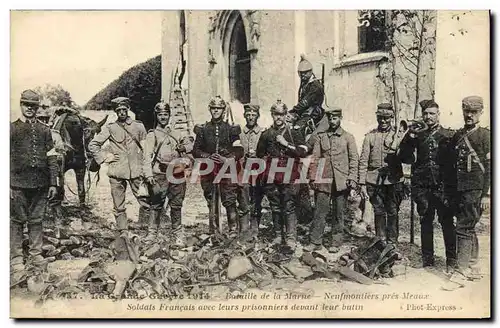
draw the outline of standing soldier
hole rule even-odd
[[[151,241],[155,240],[166,198],[171,209],[170,214],[172,225],[172,235],[176,244],[180,246],[184,244],[184,234],[182,230],[181,217],[183,203],[186,191],[185,171],[180,162],[174,165],[172,171],[166,169],[175,160],[177,161],[186,150],[172,135],[171,129],[168,125],[171,113],[170,106],[166,103],[161,102],[156,104],[154,110],[156,115],[157,125],[155,129],[149,131],[146,137],[144,156],[144,166],[143,171],[149,187],[151,205],[150,212],[150,216],[147,240]],[[180,181],[169,181],[167,175],[173,175],[174,179]]]
[[[375,225],[376,235],[390,243],[397,243],[399,231],[399,222],[398,215],[400,206],[403,196],[403,177],[402,164],[395,151],[391,150],[391,146],[394,138],[399,138],[399,132],[392,125],[392,120],[394,117],[394,112],[391,104],[387,103],[379,104],[376,112],[378,127],[365,135],[359,162],[359,182],[364,197],[369,198],[373,206],[375,217]]]
[[[296,246],[297,238],[297,219],[295,211],[297,199],[298,185],[294,183],[299,177],[300,158],[306,156],[307,148],[304,144],[304,137],[299,130],[291,129],[285,124],[285,117],[287,113],[287,106],[279,100],[270,108],[274,124],[263,132],[259,140],[256,153],[257,157],[265,159],[266,164],[266,168],[261,177],[263,179],[265,194],[269,200],[272,213],[273,225],[275,236],[273,243],[280,244],[285,240],[287,246],[294,250]],[[290,181],[286,181],[284,171],[274,172],[274,179],[268,180],[270,172],[275,167],[286,168],[289,159],[293,159],[293,164]]]
[[[114,215],[119,232],[126,232],[128,229],[128,223],[125,205],[125,195],[128,182],[133,193],[140,205],[139,216],[139,223],[149,221],[149,206],[148,199],[145,195],[141,195],[139,191],[142,181],[143,155],[143,144],[146,137],[146,131],[144,125],[139,121],[132,120],[128,115],[130,107],[130,100],[125,97],[119,97],[112,100],[117,117],[116,121],[104,126],[101,132],[95,136],[88,146],[90,152],[98,164],[109,163],[108,172],[114,208]],[[102,149],[102,145],[109,139],[109,149],[107,155]]]
[[[227,107],[226,103],[219,95],[210,100],[208,108],[212,117],[211,121],[207,122],[199,129],[195,129],[196,137],[195,143],[193,149],[193,156],[196,158],[206,158],[211,159],[214,163],[214,170],[206,175],[201,176],[201,184],[209,209],[209,232],[213,233],[218,230],[216,218],[214,199],[212,197],[215,191],[214,180],[218,172],[226,161],[231,160],[239,160],[233,146],[240,142],[239,137],[241,129],[238,125],[232,126],[223,120]],[[219,184],[221,201],[226,210],[230,237],[236,237],[238,229],[237,195],[238,185],[229,179],[225,178],[220,180]]]
[[[262,211],[262,204],[263,192],[261,182],[256,179],[253,181],[244,181],[243,186],[239,189],[238,198],[240,210],[240,218],[241,224],[245,227],[250,226],[250,233],[252,238],[257,238],[258,236],[260,222]],[[246,160],[250,158],[256,158],[256,150],[259,139],[262,133],[262,129],[258,124],[258,120],[260,116],[260,106],[252,104],[244,104],[244,115],[246,124],[241,133],[240,138],[244,153],[242,161],[242,167],[246,167]],[[248,217],[248,212],[250,212],[250,222],[244,218]]]
[[[21,93],[20,105],[22,113],[22,117],[11,124],[10,130],[10,190],[11,224],[10,246],[11,264],[11,281],[16,282],[22,275],[25,268],[22,245],[24,224],[27,224],[29,239],[29,256],[25,264],[35,271],[43,270],[45,262],[42,255],[42,238],[43,232],[42,221],[45,216],[47,200],[52,200],[56,195],[59,183],[58,178],[59,172],[55,155],[50,129],[36,119],[36,115],[40,101],[39,95],[30,89]]]
[[[332,245],[328,251],[333,252],[338,252],[338,247],[342,244],[345,225],[347,225],[345,214],[345,206],[348,190],[357,188],[359,158],[354,136],[341,127],[342,109],[337,108],[325,111],[330,124],[330,130],[318,134],[313,149],[313,165],[311,169],[310,181],[315,191],[315,213],[310,232],[310,245],[306,246],[304,251],[322,250],[322,237],[325,228],[326,218],[330,210],[330,200],[333,204]],[[332,179],[329,183],[314,183],[315,178]],[[319,164],[320,159],[324,161],[324,166]]]
[[[444,290],[453,290],[464,286],[467,279],[473,280],[481,277],[477,266],[478,256],[478,241],[475,228],[480,219],[482,211],[489,210],[490,168],[490,154],[491,150],[490,131],[478,126],[480,116],[483,111],[483,99],[478,96],[470,96],[463,99],[462,104],[463,115],[465,124],[453,137],[450,143],[450,155],[449,160],[453,166],[451,172],[453,179],[448,182],[456,187],[456,193],[454,201],[455,215],[457,219],[456,229],[457,239],[457,266],[448,283],[444,286]]]
[[[406,164],[412,164],[412,193],[417,206],[417,211],[421,219],[421,244],[423,267],[434,266],[433,222],[437,211],[439,221],[442,227],[446,253],[446,261],[448,270],[452,270],[456,264],[456,238],[452,212],[445,200],[447,196],[445,192],[442,175],[444,172],[441,163],[443,152],[447,147],[453,134],[451,130],[443,128],[439,123],[440,113],[438,104],[432,100],[424,100],[420,102],[423,120],[427,124],[428,129],[418,134],[410,131],[404,137],[400,145],[400,151],[401,157]],[[414,152],[416,148],[416,162],[414,158]]]
[[[300,84],[298,96],[298,102],[289,113],[299,116],[296,124],[300,126],[305,126],[311,118],[316,125],[317,125],[324,115],[324,111],[322,107],[324,96],[324,88],[321,81],[314,76],[312,64],[301,54],[301,59],[298,65],[298,72],[300,79]]]

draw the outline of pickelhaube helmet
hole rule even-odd
[[[299,57],[301,58],[299,63],[298,66],[298,72],[305,72],[309,71],[313,69],[312,64],[306,59],[304,54],[303,54]]]
[[[217,96],[210,99],[208,107],[211,108],[221,108],[225,109],[227,105],[225,101],[223,100],[221,96]]]
[[[161,101],[155,105],[154,109],[155,113],[166,112],[168,112],[170,115],[171,110],[169,104],[163,101]]]
[[[285,103],[282,102],[281,99],[278,99],[276,103],[271,106],[271,113],[281,113],[286,114],[288,109]]]

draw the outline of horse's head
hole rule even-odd
[[[108,116],[107,114],[106,117],[102,120],[98,122],[86,117],[82,117],[83,121],[83,130],[85,143],[85,147],[87,147],[90,142],[94,137],[97,134],[101,132],[102,126],[106,123]]]

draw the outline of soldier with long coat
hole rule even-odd
[[[140,188],[143,181],[143,146],[146,136],[146,130],[142,122],[131,119],[128,115],[130,108],[130,100],[124,96],[113,99],[114,109],[118,117],[116,121],[104,126],[99,134],[97,134],[89,144],[88,149],[98,164],[109,163],[108,172],[109,180],[111,187],[111,194],[113,201],[113,208],[118,230],[124,232],[128,230],[128,222],[125,205],[125,195],[128,183],[132,191],[141,206],[139,212],[139,222],[149,222],[149,207],[150,209],[148,194],[140,194]],[[102,145],[109,140],[109,147],[107,153],[102,149]]]
[[[27,90],[21,93],[20,105],[23,117],[10,124],[10,217],[11,221],[10,233],[11,278],[15,281],[24,272],[26,263],[32,269],[39,270],[44,268],[46,264],[42,255],[43,235],[42,223],[46,214],[47,201],[55,198],[60,182],[58,178],[59,170],[50,129],[35,118],[40,102],[40,96],[32,90]],[[29,256],[25,263],[22,246],[24,224],[27,224],[29,240]]]
[[[312,155],[313,161],[310,170],[310,180],[315,192],[315,212],[310,233],[310,244],[304,249],[310,251],[322,249],[322,237],[326,223],[326,218],[330,210],[330,201],[333,205],[332,242],[331,252],[336,252],[342,244],[344,231],[349,227],[345,213],[345,208],[348,190],[357,188],[358,174],[358,165],[359,157],[354,136],[341,127],[342,110],[338,107],[326,111],[330,124],[330,129],[325,132],[319,133],[315,141]],[[329,182],[320,181],[325,179],[332,179]]]

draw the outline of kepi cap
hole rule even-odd
[[[431,100],[423,100],[419,103],[423,111],[424,110],[428,108],[439,108],[439,106],[434,100],[430,99]]]
[[[22,92],[21,95],[20,102],[24,103],[35,104],[40,104],[40,98],[39,94],[34,91],[29,89]]]
[[[329,116],[335,116],[339,117],[342,116],[342,109],[339,107],[329,107],[325,109],[325,114],[327,114]]]
[[[126,97],[118,97],[111,100],[112,103],[115,111],[121,109],[125,108],[128,109],[130,108],[130,99]]]
[[[244,107],[244,113],[253,112],[259,115],[260,107],[259,105],[251,104],[245,104]]]
[[[469,97],[465,97],[462,101],[462,109],[464,110],[468,110],[479,111],[483,109],[483,101],[482,97],[478,96],[467,96]]]
[[[391,117],[395,116],[394,115],[394,111],[391,103],[382,103],[377,106],[376,116]]]

